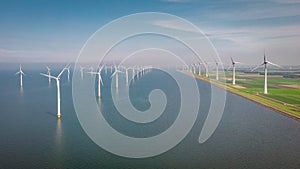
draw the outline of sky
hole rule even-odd
[[[249,1],[243,0],[228,0],[224,1],[198,0],[147,0],[143,1],[139,0],[119,1],[114,0],[106,1],[60,0],[55,1],[49,0],[2,0],[0,7],[0,63],[13,63],[36,62],[40,63],[55,62],[75,62],[82,47],[93,33],[105,25],[118,18],[135,13],[146,12],[159,12],[171,14],[185,19],[198,27],[211,41],[223,62],[229,63],[231,57],[238,61],[249,64],[258,64],[262,62],[264,49],[269,60],[281,65],[300,65],[300,0],[253,0]],[[190,31],[173,23],[172,20],[158,20],[154,24],[172,31],[174,29],[187,32]]]

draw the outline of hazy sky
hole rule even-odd
[[[2,0],[0,7],[0,62],[11,62],[15,63],[30,62],[74,62],[80,50],[90,36],[101,27],[113,20],[123,16],[139,12],[163,12],[172,14],[183,18],[191,22],[197,26],[211,39],[217,50],[222,60],[229,63],[229,57],[233,57],[241,62],[252,64],[256,64],[262,61],[263,52],[265,47],[269,59],[274,62],[283,65],[300,65],[300,0],[253,0],[249,1],[243,0],[228,0],[224,1],[198,0],[165,0],[97,1],[61,0],[62,1],[42,0]],[[156,23],[163,27],[170,29],[180,29],[170,21],[165,20]]]

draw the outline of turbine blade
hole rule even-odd
[[[65,70],[65,68],[66,70],[69,65],[68,63],[62,70],[57,77],[58,79],[60,77]]]
[[[265,64],[263,63],[259,65],[252,69],[251,72],[252,72],[257,69],[263,65]]]
[[[103,82],[102,78],[101,77],[100,75],[100,81],[102,85],[104,85]]]
[[[227,71],[228,71],[234,68],[232,67],[234,66],[229,66],[231,67],[228,67]]]
[[[236,63],[236,61],[235,63],[232,57],[231,58],[232,64]]]
[[[87,72],[85,73],[94,74],[98,74],[98,72]]]
[[[46,77],[54,78],[52,79],[58,79],[56,77],[42,73],[39,74]]]
[[[21,72],[19,71],[14,74],[16,75],[20,73]]]
[[[274,63],[273,63],[269,61],[266,63],[268,63],[276,67],[283,69],[283,67]]]
[[[111,78],[116,75],[117,71],[115,71],[111,76]]]
[[[100,68],[99,66],[98,73],[101,73],[101,69],[102,70],[104,66],[103,64]]]
[[[265,48],[264,50],[264,62],[268,61],[267,60],[265,53]]]

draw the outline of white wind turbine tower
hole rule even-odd
[[[201,63],[198,63],[198,74],[200,77],[201,73]]]
[[[90,66],[89,70],[90,68],[90,72],[93,72],[93,66]]]
[[[101,90],[100,92],[101,88],[101,83],[103,85],[102,77],[101,76],[101,72],[103,68],[103,66],[101,67],[99,67],[98,72],[89,72],[87,73],[98,75],[98,99],[102,98],[101,97]]]
[[[139,73],[140,68],[141,67],[137,66],[136,70],[137,74],[136,72],[137,81],[139,79],[139,75],[140,71]]]
[[[264,51],[264,62],[261,64],[252,69],[251,71],[253,71],[260,67],[264,65],[264,94],[268,94],[267,83],[267,64],[270,64],[277,67],[282,68],[282,67],[278,65],[267,60],[265,53]]]
[[[135,69],[133,65],[132,70],[132,79],[134,82],[135,74]]]
[[[235,76],[235,71],[236,73],[235,68],[236,68],[235,65],[236,64],[241,62],[238,62],[234,61],[232,57],[231,56],[232,67],[233,71],[232,76],[232,84],[235,85],[236,84],[235,81],[236,81]]]
[[[15,73],[15,75],[20,74],[20,86],[22,89],[23,85],[23,77],[22,79],[23,75],[25,75],[23,71],[22,72],[22,67],[20,63],[19,67],[19,71]]]
[[[51,69],[47,66],[46,65],[47,70],[47,74],[50,76],[50,71]],[[51,83],[51,79],[49,76],[48,79],[49,85]]]
[[[145,76],[144,75],[144,71],[145,69],[143,65],[141,65],[141,77]]]
[[[83,72],[85,68],[85,67],[80,66],[81,79],[83,79]]]
[[[190,72],[193,73],[194,73],[194,69],[193,64],[190,64]]]
[[[192,64],[193,70],[193,74],[196,74],[196,64]]]
[[[219,67],[219,63],[216,61],[215,60],[216,68],[216,80],[219,80],[219,71],[218,73],[219,69],[218,71]]]
[[[128,86],[128,69],[130,69],[125,67],[125,71],[126,79],[126,86]]]
[[[205,77],[208,77],[208,63],[204,61],[205,73]]]
[[[45,76],[49,78],[49,77],[55,79],[57,84],[57,118],[59,119],[61,118],[60,105],[60,82],[59,84],[60,77],[64,71],[66,67],[63,69],[62,70],[57,77],[41,73],[39,73],[43,76]]]
[[[118,69],[115,65],[115,70],[113,74],[112,73],[111,77],[116,76],[116,89],[118,89],[118,74],[120,73],[124,73],[122,71],[118,70]]]
[[[144,66],[142,64],[140,67],[140,78],[142,78],[144,74],[144,71],[143,73],[144,69]]]

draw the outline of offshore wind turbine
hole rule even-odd
[[[145,69],[143,65],[141,65],[141,77],[145,76],[144,75],[144,69]]]
[[[83,79],[83,72],[85,68],[85,67],[80,66],[81,79]]]
[[[66,71],[67,69],[68,75],[68,81],[70,81],[70,64],[69,66],[64,68]]]
[[[93,73],[93,66],[91,66],[89,68],[91,73],[92,71]]]
[[[103,85],[102,77],[101,76],[101,72],[103,68],[103,66],[101,67],[99,67],[97,72],[89,72],[87,73],[98,75],[98,99],[102,98],[101,97],[101,90],[100,92],[101,88],[101,83]]]
[[[138,81],[139,77],[139,66],[136,66],[136,78]]]
[[[22,89],[23,85],[23,75],[25,75],[23,71],[22,70],[22,66],[20,63],[19,67],[19,71],[15,73],[15,75],[20,74],[20,86]]]
[[[126,86],[128,86],[128,69],[130,69],[125,67],[125,71],[126,79]]]
[[[47,70],[47,74],[50,76],[50,71],[51,69],[47,66],[46,65]],[[49,85],[51,83],[51,79],[49,76],[48,79]]]
[[[134,82],[135,74],[135,69],[133,65],[132,70],[132,79]]]
[[[278,65],[267,60],[265,53],[265,50],[264,53],[264,59],[263,63],[257,66],[250,71],[253,71],[262,66],[264,66],[264,94],[268,94],[267,81],[267,64],[270,64],[277,67],[282,68],[282,67]]]
[[[116,76],[116,89],[118,89],[118,74],[120,73],[124,73],[122,71],[118,70],[118,69],[115,65],[115,70],[113,74],[112,73],[111,78],[114,76]]]
[[[63,69],[62,70],[57,77],[41,73],[39,73],[43,76],[45,76],[49,78],[49,77],[55,79],[57,84],[57,118],[59,119],[61,118],[60,105],[60,82],[59,84],[60,80],[60,77],[64,71],[66,67]]]

